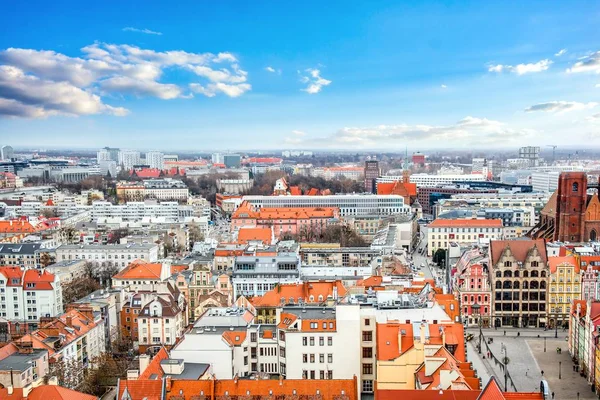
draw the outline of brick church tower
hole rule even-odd
[[[585,241],[584,233],[585,221],[585,215],[587,204],[587,176],[585,172],[569,172],[560,174],[557,193],[556,212],[558,219],[556,227],[554,240],[562,241],[577,242]]]

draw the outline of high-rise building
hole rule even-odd
[[[241,163],[241,156],[238,154],[227,154],[223,156],[223,162],[227,168],[236,168],[240,167]]]
[[[14,152],[13,148],[9,145],[5,145],[0,148],[0,159],[5,160],[11,160],[13,157],[14,159]]]
[[[213,164],[223,164],[224,162],[223,154],[219,153],[213,153],[211,157],[211,160]]]
[[[149,165],[151,167],[150,168],[162,170],[164,169],[164,154],[158,151],[151,151],[146,153],[145,163]]]
[[[111,161],[111,155],[110,151],[106,148],[102,148],[104,149],[100,149],[97,153],[97,162],[99,163],[103,161]]]
[[[376,181],[380,174],[380,170],[378,161],[373,160],[371,161],[365,161],[364,175],[364,179],[365,191],[371,193],[376,193]]]
[[[140,152],[131,150],[123,150],[119,152],[119,164],[121,164],[125,170],[131,170],[136,165],[140,165]]]
[[[417,153],[413,153],[412,158],[412,163],[415,165],[425,165],[425,155],[419,152],[415,152]]]
[[[539,166],[539,159],[540,147],[536,146],[527,146],[519,148],[519,158],[528,160],[530,166],[535,167]]]

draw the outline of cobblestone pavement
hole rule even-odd
[[[486,340],[492,339],[492,343],[488,343],[491,353],[499,360],[503,359],[502,343],[506,346],[506,354],[509,360],[508,365],[508,372],[518,391],[535,392],[539,391],[542,372],[550,387],[550,392],[555,391],[555,400],[576,400],[578,392],[580,400],[591,399],[597,399],[584,378],[572,370],[573,365],[569,355],[564,333],[558,338],[554,339],[554,332],[530,329],[516,330],[506,330],[508,335],[504,336],[504,330],[493,330],[483,330]],[[472,362],[484,385],[491,375],[495,375],[502,387],[504,386],[504,373],[501,364],[494,361],[493,357],[489,357],[487,347],[483,344],[481,356],[477,351],[479,340],[478,332],[470,330],[475,336],[468,345],[468,360]],[[561,379],[558,378],[559,360],[561,364]],[[556,347],[561,347],[563,353],[557,354]],[[509,391],[514,391],[509,380],[508,385]],[[546,352],[544,352],[544,337],[546,337]],[[519,331],[521,336],[516,336]]]

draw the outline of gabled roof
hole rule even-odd
[[[553,218],[556,214],[557,204],[558,190],[556,190],[551,196],[546,204],[540,213],[543,215],[552,216]]]
[[[548,261],[551,273],[556,273],[558,266],[575,266],[575,273],[579,273],[580,269],[579,262],[575,256],[560,256],[558,257],[549,257]]]
[[[491,262],[495,266],[501,257],[503,252],[507,247],[513,255],[517,261],[525,262],[530,250],[532,250],[535,246],[540,254],[543,264],[546,264],[548,259],[546,249],[545,239],[534,239],[532,240],[492,240],[490,243],[490,250]]]
[[[573,302],[571,308],[571,315],[576,316],[577,314],[578,304],[580,307],[580,317],[582,318],[586,315],[587,309],[587,304],[585,300],[573,300]]]
[[[169,355],[167,351],[163,346],[160,349],[152,359],[145,370],[140,372],[138,379],[140,380],[151,379],[150,377],[153,377],[153,379],[160,379],[164,374],[163,370],[161,366],[161,361],[169,358]]]
[[[118,387],[117,400],[123,400],[123,393],[127,390],[129,397],[133,400],[141,400],[145,398],[147,400],[162,400],[162,394],[163,380],[141,380],[119,380]]]
[[[29,289],[40,290],[54,290],[53,284],[55,280],[55,276],[49,272],[33,269],[29,269],[25,271],[23,279],[23,285],[26,289],[30,285],[34,285]]]
[[[114,274],[113,279],[137,279],[156,280],[160,280],[163,266],[161,263],[149,263],[145,261],[141,260],[136,260],[131,263],[124,269],[115,275]]]
[[[444,391],[430,390],[382,390],[376,389],[376,398],[379,400],[442,400],[477,400],[478,396],[481,392],[480,390],[442,390]]]

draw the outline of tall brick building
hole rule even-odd
[[[541,238],[552,240],[575,242],[597,241],[600,233],[600,201],[597,194],[587,195],[588,185],[586,172],[565,172],[560,175],[557,189],[540,214],[540,222],[532,231],[531,236],[535,238]]]
[[[376,193],[376,181],[380,174],[380,170],[378,161],[365,161],[364,176],[365,191],[371,193]]]

